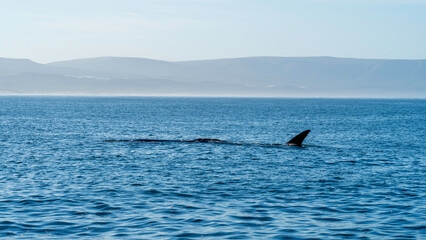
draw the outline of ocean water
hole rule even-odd
[[[82,97],[28,97],[2,96],[0,102],[0,238],[11,239],[426,239],[426,100],[334,99],[192,98]],[[302,148],[279,145],[235,145],[208,143],[182,143],[104,142],[108,139],[133,139],[140,138],[188,140],[199,138],[215,138],[227,141],[264,144],[284,143],[305,129],[312,129]]]

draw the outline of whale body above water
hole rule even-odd
[[[308,134],[309,134],[310,130],[305,130],[297,135],[285,144],[267,144],[247,143],[231,142],[223,140],[210,138],[200,138],[192,140],[172,140],[150,139],[132,139],[116,140],[112,139],[108,140],[104,140],[107,142],[172,142],[193,143],[215,143],[222,144],[243,145],[281,145],[296,146],[301,147],[304,140]]]

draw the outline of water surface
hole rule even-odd
[[[292,99],[209,98],[9,97],[0,97],[0,237],[11,239],[122,239],[317,239],[426,239],[425,159],[426,100]],[[103,142],[107,139],[132,139],[136,138],[177,139],[215,138],[227,141],[265,144],[284,143],[306,128],[312,130],[303,147],[167,142],[163,143]]]

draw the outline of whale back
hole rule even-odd
[[[201,142],[214,143],[218,143],[225,142],[225,141],[217,139],[202,138],[198,138],[198,139],[187,141],[185,142]]]

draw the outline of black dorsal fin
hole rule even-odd
[[[300,133],[289,141],[288,140],[287,145],[296,146],[301,146],[302,144],[302,143],[310,131],[311,130],[306,130]]]

